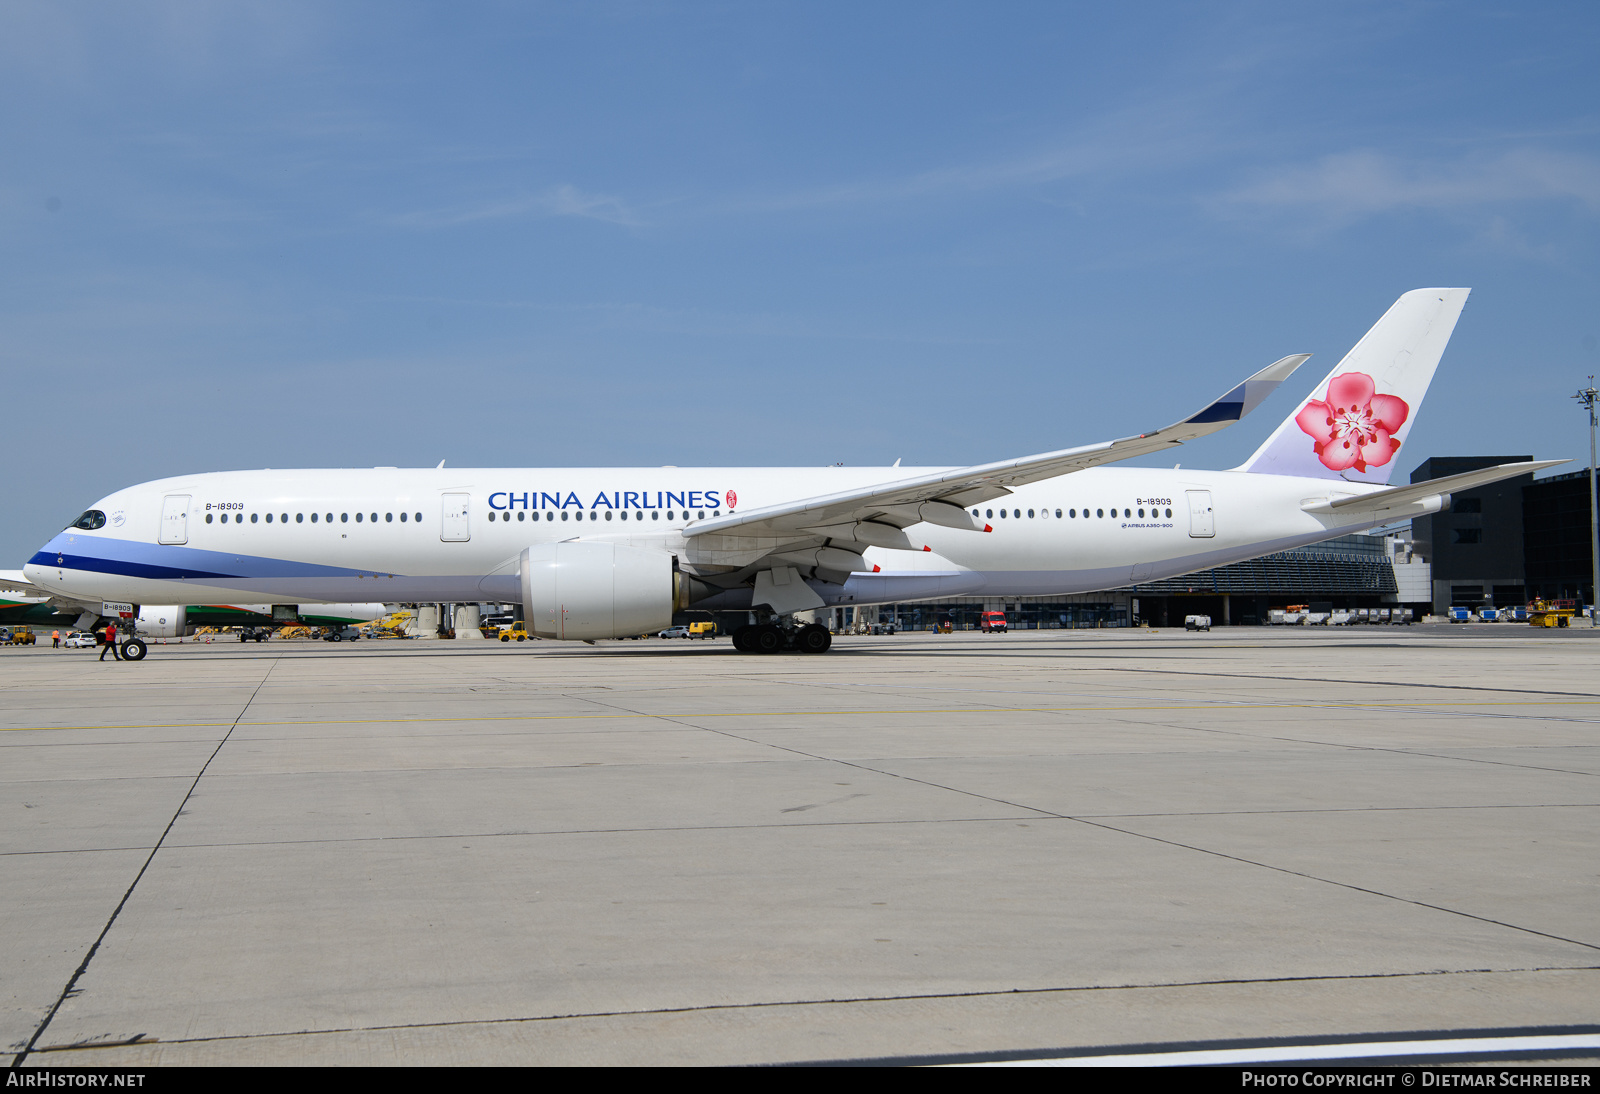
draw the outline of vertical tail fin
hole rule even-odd
[[[1403,445],[1470,291],[1464,288],[1428,288],[1404,293],[1295,411],[1238,470],[1255,473],[1332,478],[1386,485],[1394,468],[1394,456]]]

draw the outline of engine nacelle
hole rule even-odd
[[[135,630],[138,636],[146,638],[178,638],[193,634],[195,629],[187,625],[185,605],[148,605],[140,607]]]
[[[587,640],[637,635],[670,627],[675,601],[675,580],[671,557],[666,551],[595,541],[576,541],[525,548],[519,562],[524,621],[530,633],[542,638]]]

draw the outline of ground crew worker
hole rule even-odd
[[[52,631],[53,648],[59,648],[60,644],[60,633],[58,629]]]
[[[114,660],[120,661],[122,657],[116,646],[116,638],[117,632],[115,624],[108,624],[105,633],[105,644],[100,655],[99,660],[103,661],[107,651],[112,653]]]

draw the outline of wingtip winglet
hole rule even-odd
[[[1280,359],[1251,376],[1197,414],[1185,420],[1185,424],[1198,425],[1238,421],[1251,412],[1309,358],[1312,354],[1294,354]]]

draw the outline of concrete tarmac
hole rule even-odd
[[[558,643],[399,642],[154,645],[143,664],[97,663],[94,650],[0,649],[0,1046],[26,1065],[321,1064],[739,1064],[1036,1052],[1130,1045],[1595,1024],[1600,1008],[1600,635],[1488,626],[1072,631],[840,638],[827,656],[736,654],[727,640]]]

